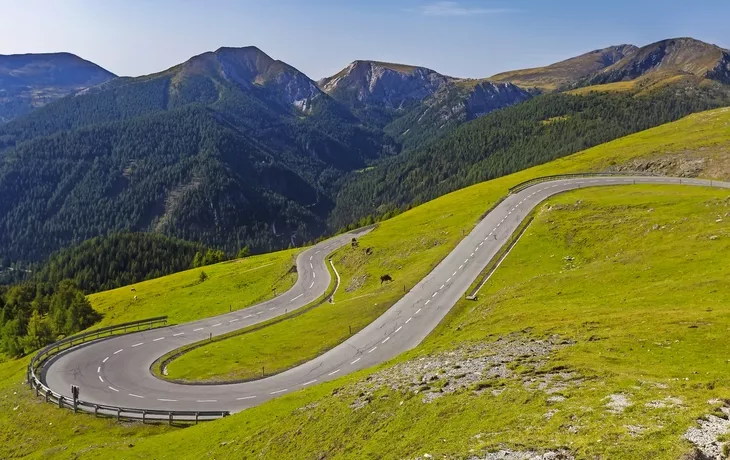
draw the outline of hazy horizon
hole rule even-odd
[[[503,71],[546,65],[596,49],[623,44],[642,46],[662,39],[688,36],[726,48],[730,46],[730,31],[722,24],[730,11],[730,4],[716,0],[708,0],[666,8],[665,2],[650,0],[641,3],[618,0],[608,5],[587,5],[577,0],[566,0],[557,5],[542,0],[488,1],[458,1],[378,0],[361,4],[322,0],[307,3],[283,0],[263,5],[253,1],[213,0],[205,4],[194,2],[182,4],[164,0],[151,4],[136,0],[95,4],[87,0],[71,0],[62,5],[30,0],[19,5],[9,0],[0,0],[7,21],[0,33],[0,54],[70,52],[95,63],[118,75],[135,76],[158,72],[183,62],[193,56],[222,47],[256,46],[273,58],[287,62],[314,79],[332,75],[354,60],[376,60],[428,67],[444,74],[468,78],[487,77]]]

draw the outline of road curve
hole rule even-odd
[[[219,385],[183,385],[161,380],[151,375],[150,366],[161,356],[184,345],[264,321],[305,305],[324,293],[330,281],[325,258],[329,252],[350,242],[353,234],[344,234],[309,248],[298,257],[299,279],[290,291],[270,301],[225,315],[180,325],[115,337],[75,347],[53,359],[44,367],[41,378],[47,386],[66,397],[70,397],[70,384],[80,386],[82,400],[89,403],[143,409],[204,411],[217,410],[240,411],[276,397],[383,362],[418,345],[439,323],[465,292],[531,210],[550,196],[573,189],[598,186],[637,184],[676,184],[730,188],[729,182],[658,177],[622,177],[612,176],[569,179],[538,183],[508,197],[484,218],[454,249],[446,258],[400,300],[372,323],[340,345],[304,364],[279,374],[253,382]]]

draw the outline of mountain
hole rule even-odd
[[[501,108],[521,102],[532,97],[529,93],[509,83],[492,82],[485,80],[463,79],[448,77],[428,68],[374,61],[359,60],[352,63],[334,76],[319,80],[318,85],[323,91],[344,104],[370,122],[384,127],[385,131],[402,142],[405,147],[413,147],[449,131],[460,124]]]
[[[385,127],[385,131],[400,142],[406,148],[415,148],[443,135],[447,134],[460,125],[500,109],[523,102],[531,98],[533,94],[513,84],[504,82],[494,82],[487,80],[459,79],[441,87],[438,91],[413,108],[402,115]]]
[[[74,92],[109,81],[117,76],[95,64],[69,53],[0,55],[0,122],[5,122]]]
[[[325,231],[325,218],[333,205],[330,188],[337,177],[364,166],[390,152],[390,142],[382,133],[367,127],[345,107],[321,91],[314,82],[293,67],[271,58],[257,48],[224,48],[197,56],[162,73],[136,78],[118,78],[39,109],[0,127],[0,257],[16,260],[40,260],[59,249],[94,237],[122,231],[150,231],[223,248],[232,253],[245,246],[262,251],[310,240]]]
[[[635,55],[638,49],[635,45],[619,45],[593,51],[545,67],[517,70],[498,74],[489,78],[494,81],[510,82],[524,88],[532,88],[544,91],[551,91],[564,89],[576,84],[583,79],[611,66],[625,58]]]
[[[654,76],[661,78],[683,75],[690,75],[730,84],[730,51],[721,48],[692,38],[677,38],[660,41],[643,47],[628,55],[592,76],[587,81],[588,85],[602,84],[633,80],[643,77]]]

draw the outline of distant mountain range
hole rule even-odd
[[[93,64],[69,54],[0,56],[0,119],[0,171],[0,259],[39,261],[60,248],[97,236],[122,231],[149,231],[201,242],[233,252],[246,245],[262,251],[305,242],[369,213],[377,214],[488,177],[493,177],[553,156],[538,149],[555,149],[553,142],[529,142],[562,125],[542,121],[575,117],[571,144],[554,151],[562,155],[603,140],[725,101],[730,73],[728,51],[691,39],[673,39],[642,47],[622,45],[595,51],[545,67],[507,72],[483,79],[466,79],[446,76],[428,68],[364,60],[355,61],[333,76],[315,82],[290,65],[274,59],[255,47],[225,48],[203,54],[157,74],[133,78],[116,76]],[[656,88],[666,112],[622,125],[621,121],[642,116],[632,112],[648,105],[620,96],[629,93],[652,98]],[[531,159],[501,159],[498,167],[483,160],[515,140],[525,143],[522,151],[536,149]],[[592,114],[600,114],[598,107],[615,111],[617,125],[603,130]],[[509,132],[518,138],[495,140],[495,133]],[[577,99],[597,90],[606,96]],[[489,170],[473,172],[478,163]]]
[[[117,76],[97,65],[69,53],[0,55],[0,122],[5,122],[74,92],[111,80]]]

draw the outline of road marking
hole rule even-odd
[[[222,323],[218,323],[216,324],[215,324],[212,326],[210,327],[217,327],[222,325]]]
[[[196,332],[204,329],[202,326],[201,328],[197,328],[192,331],[195,332]]]
[[[253,315],[248,315],[243,318],[244,319],[246,319],[255,316]]]
[[[425,305],[428,305],[430,303],[430,299],[428,299],[425,303]]]
[[[318,380],[316,379],[309,381],[302,384],[300,385],[302,386],[306,386],[316,382]]]
[[[313,256],[310,256],[310,262],[313,258]]]
[[[292,302],[296,300],[304,295],[304,293],[300,294],[300,295],[296,297],[289,301]]]
[[[167,402],[177,402],[177,400],[173,399],[158,399],[158,401]]]
[[[446,283],[449,283],[450,282],[452,278],[451,277],[447,279]]]
[[[318,250],[314,253],[317,254],[321,251],[319,250]]]
[[[399,326],[394,332],[394,334],[398,332],[402,329],[403,326]]]
[[[459,270],[461,270],[464,266],[464,264],[462,264],[461,266],[460,264]]]
[[[422,310],[420,307],[415,313],[414,315],[416,315],[422,311]]]
[[[129,396],[141,399],[144,399],[144,397],[139,395],[133,394],[130,393]]]
[[[380,343],[382,344],[385,344],[390,338],[390,336],[388,337],[384,340]]]
[[[484,242],[481,242],[479,245],[479,247],[483,246]]]
[[[164,338],[166,337],[162,337],[154,339],[153,338],[153,342],[157,342],[158,341],[166,339]]]
[[[313,265],[314,264],[310,263],[310,269],[313,269]]]
[[[408,324],[412,319],[412,317],[411,317],[407,320],[406,320],[405,324]]]
[[[269,311],[271,311],[275,310],[276,307],[273,307],[269,308]]]
[[[445,284],[444,284],[438,289],[441,290],[445,287]]]
[[[328,374],[328,376],[331,376],[339,372],[341,370],[339,369],[336,370]]]
[[[97,373],[100,373],[101,369],[101,367],[100,365],[97,369]]]
[[[239,319],[232,319],[234,320],[230,320],[229,323],[233,323],[239,321]]]
[[[313,278],[316,278],[316,274],[317,273],[313,272]]]
[[[255,314],[260,315],[264,313],[263,311],[260,311]]]
[[[104,381],[102,377],[100,376],[98,376],[99,380],[103,383],[104,383]]]
[[[434,292],[432,296],[433,299],[438,293],[439,292]]]
[[[491,234],[490,232],[490,235],[496,232],[497,231],[497,227],[495,227],[492,232]]]
[[[109,386],[108,387],[109,389],[116,392],[119,392],[119,390],[113,387]]]
[[[218,401],[216,400],[198,400],[195,402],[202,403],[213,403]]]
[[[174,334],[173,337],[181,336],[185,334],[186,333],[176,333],[178,334]]]
[[[283,390],[279,390],[269,393],[272,395],[288,391],[288,389],[281,389]]]
[[[313,286],[314,284],[314,280],[309,287],[310,290]]]
[[[370,351],[369,349],[368,353],[371,353],[377,349],[377,346],[373,347]]]
[[[255,396],[248,396],[244,397],[236,398],[236,400],[244,400],[253,399],[257,397]]]
[[[115,355],[120,353],[124,350],[122,349],[120,349],[116,351],[113,353]]]
[[[360,357],[351,362],[351,365],[353,365],[360,361],[361,359]]]
[[[467,264],[469,259],[467,258],[464,262],[464,264]]]
[[[109,357],[107,357],[101,362],[106,363],[108,361]]]
[[[143,343],[139,343],[132,345],[132,349],[133,348],[143,345],[145,343],[141,342]]]
[[[452,275],[452,277],[455,276],[456,276],[456,275],[458,271],[459,270],[455,271]]]

